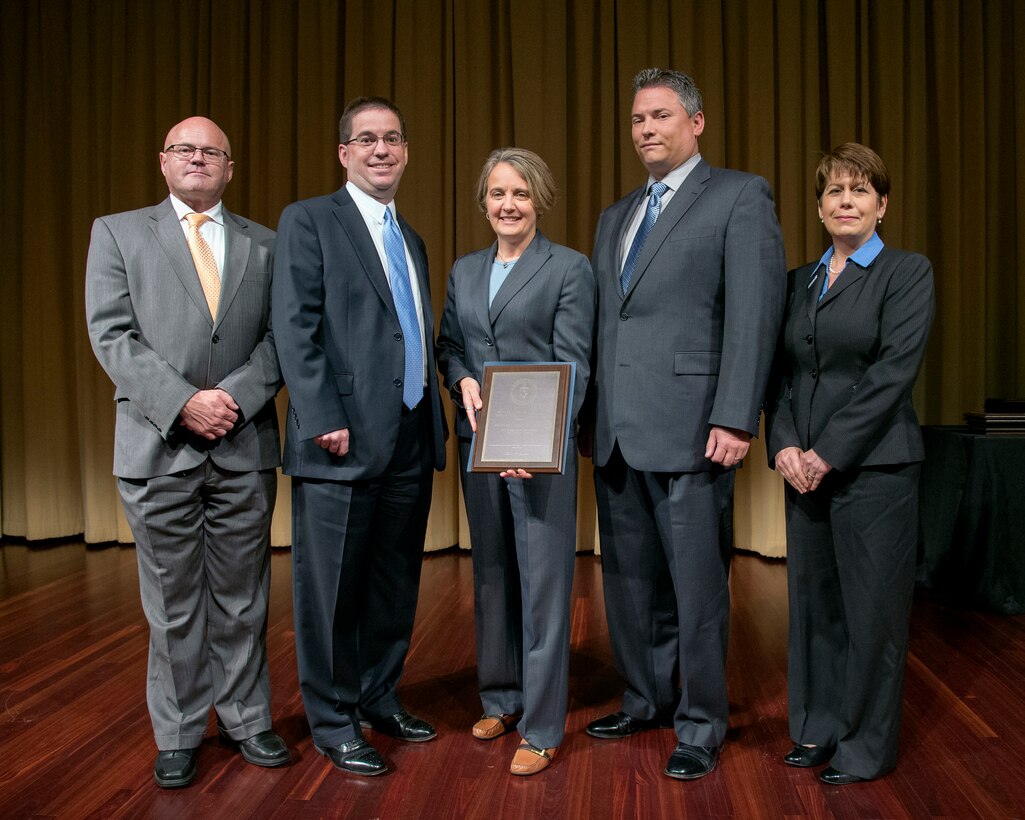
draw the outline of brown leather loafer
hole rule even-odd
[[[474,725],[471,731],[473,736],[482,740],[492,740],[509,732],[517,723],[520,717],[513,715],[497,714],[495,715],[483,715]]]
[[[510,766],[510,774],[524,776],[536,774],[549,766],[557,752],[557,747],[546,749],[540,749],[525,741],[517,749]]]

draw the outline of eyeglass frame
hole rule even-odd
[[[219,164],[225,161],[232,161],[230,154],[224,150],[211,146],[194,146],[188,143],[176,143],[168,146],[163,150],[163,153],[169,153],[177,159],[184,161],[191,161],[195,155],[196,151],[200,151],[205,161]],[[192,148],[188,155],[180,154],[175,151],[176,148]],[[214,156],[208,155],[208,151],[216,152]]]
[[[383,135],[377,135],[370,132],[366,132],[341,143],[348,146],[354,143],[364,150],[376,148],[378,143],[383,142],[388,148],[396,148],[406,143],[406,139],[405,135],[398,131],[390,131]],[[392,143],[392,139],[397,140]],[[360,142],[364,140],[368,140],[365,142]]]

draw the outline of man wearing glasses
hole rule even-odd
[[[159,161],[171,195],[158,206],[99,218],[94,222],[86,272],[87,323],[95,355],[116,386],[115,476],[136,544],[142,605],[150,627],[147,699],[158,752],[153,773],[160,787],[184,787],[195,778],[197,756],[213,705],[222,742],[238,747],[247,762],[269,768],[289,763],[289,748],[271,729],[270,690],[265,640],[269,583],[269,526],[275,498],[275,471],[280,459],[274,396],[282,384],[269,324],[273,231],[229,212],[220,201],[234,168],[228,138],[211,120],[195,116],[171,128]]]
[[[315,746],[341,770],[362,776],[385,772],[385,761],[363,737],[361,723],[377,733],[416,743],[435,737],[434,727],[404,710],[396,691],[412,633],[434,469],[444,468],[443,422],[435,367],[427,256],[424,243],[395,210],[394,199],[409,155],[402,113],[385,98],[369,97],[353,100],[341,115],[338,154],[349,179],[344,187],[330,195],[293,203],[284,210],[279,225],[272,306],[276,346],[290,397],[283,468],[292,477],[294,601],[299,682]]]

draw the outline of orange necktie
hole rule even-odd
[[[188,244],[208,305],[212,318],[216,318],[218,306],[221,284],[216,262],[213,252],[209,245],[200,232],[200,226],[211,218],[205,214],[190,213],[185,216],[189,224],[188,239]]]

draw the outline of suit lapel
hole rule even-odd
[[[397,316],[386,274],[376,247],[361,213],[344,187],[334,194],[333,198],[337,206],[333,213],[348,237],[365,272],[382,301],[397,322]]]
[[[819,303],[819,296],[822,286],[821,277],[829,274],[823,269],[814,279],[809,281],[805,287],[805,308],[809,319],[814,327],[815,321],[815,317]],[[812,270],[818,270],[817,267]]]
[[[640,253],[624,300],[629,297],[663,243],[704,190],[711,176],[709,165],[702,160],[690,173],[679,190],[675,192],[671,200],[659,217],[645,241]]]
[[[151,216],[151,227],[159,244],[163,249],[183,287],[202,315],[213,325],[206,299],[182,228],[169,198],[168,199],[155,208]]]
[[[490,276],[497,250],[497,241],[487,253],[482,253],[480,264],[474,275],[469,291],[469,298],[481,327],[486,328],[493,339],[494,332],[490,314],[489,298],[490,292]]]
[[[505,280],[500,287],[490,307],[490,316],[492,327],[497,320],[502,311],[514,296],[534,277],[551,256],[550,242],[538,231],[523,255],[516,263]]]
[[[236,294],[244,277],[250,255],[251,243],[247,223],[223,207],[225,238],[225,260],[224,269],[221,273],[221,290],[215,327],[220,323]]]
[[[613,281],[611,289],[622,302],[624,297],[620,287],[620,278],[625,260],[623,249],[624,236],[631,220],[644,197],[646,188],[642,186],[626,198],[623,205],[616,216],[616,220],[609,233],[611,246],[608,250],[608,256],[612,260],[611,271]]]
[[[842,292],[865,276],[866,270],[856,263],[850,263],[845,269],[834,283],[826,292],[825,296],[818,303],[818,308],[820,309],[838,297]]]

